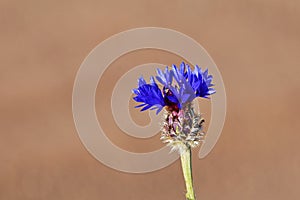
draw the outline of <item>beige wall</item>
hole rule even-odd
[[[96,45],[111,35],[134,27],[155,26],[175,29],[192,37],[205,47],[217,64],[223,76],[228,99],[228,110],[224,130],[219,141],[211,154],[203,160],[199,160],[194,156],[194,179],[197,196],[201,199],[217,200],[222,199],[234,200],[299,199],[300,195],[299,187],[300,181],[299,133],[300,69],[299,65],[300,41],[300,1],[266,0],[240,1],[236,0],[222,1],[215,0],[195,1],[148,1],[144,0],[128,1],[30,1],[1,0],[0,5],[0,144],[0,200],[47,200],[58,199],[71,200],[128,199],[162,200],[169,199],[179,200],[184,198],[184,187],[179,161],[160,171],[141,175],[126,174],[109,169],[97,161],[87,152],[77,136],[72,117],[71,98],[74,79],[81,62]],[[120,76],[134,66],[147,62],[156,62],[168,64],[180,62],[180,58],[166,52],[147,50],[126,55],[112,64],[101,81],[97,93],[97,108],[98,116],[112,141],[123,148],[131,151],[144,152],[162,147],[158,136],[147,140],[134,139],[125,135],[116,127],[110,112],[102,112],[110,103],[111,89]],[[131,111],[138,123],[145,124],[148,119],[141,120],[136,117],[146,115]],[[203,106],[209,116],[209,103],[205,102]]]

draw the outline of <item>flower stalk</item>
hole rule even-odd
[[[184,178],[186,187],[186,200],[193,200],[197,199],[195,197],[193,186],[192,168],[192,156],[191,149],[192,148],[188,147],[186,149],[182,151],[180,156],[181,160],[181,164]]]

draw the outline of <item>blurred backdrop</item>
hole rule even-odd
[[[184,184],[179,161],[161,170],[145,174],[127,174],[110,169],[93,158],[87,151],[81,142],[75,129],[72,114],[72,91],[76,73],[87,54],[99,43],[112,35],[125,30],[138,27],[153,26],[170,28],[191,36],[205,48],[215,61],[223,77],[227,94],[227,115],[223,132],[217,144],[209,156],[202,160],[198,160],[195,149],[193,167],[195,188],[198,199],[217,200],[222,199],[239,200],[267,199],[278,200],[284,199],[297,200],[300,196],[299,186],[300,182],[299,132],[300,70],[299,66],[300,40],[300,2],[295,0],[285,1],[281,0],[223,1],[218,0],[184,1],[175,0],[157,1],[138,0],[118,1],[44,1],[30,0],[26,1],[0,0],[0,7],[0,138],[0,200],[53,200],[97,200],[102,199],[147,200],[184,199]],[[96,100],[97,115],[107,135],[116,145],[133,152],[148,152],[162,147],[158,135],[148,139],[137,139],[124,134],[116,125],[109,109],[112,90],[118,79],[127,71],[140,64],[151,62],[162,63],[168,65],[181,62],[182,58],[167,52],[156,50],[142,50],[127,54],[114,62],[104,74],[98,85]],[[142,125],[150,122],[147,114],[132,109],[131,113],[136,122]],[[203,101],[200,105],[207,120],[210,116],[209,101]]]

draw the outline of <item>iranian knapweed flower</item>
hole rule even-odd
[[[204,139],[204,134],[202,131],[202,124],[205,120],[200,117],[200,115],[195,113],[191,102],[197,97],[207,98],[216,91],[212,87],[212,76],[208,74],[208,70],[203,72],[196,64],[194,71],[193,72],[188,64],[182,63],[179,69],[174,65],[170,71],[167,66],[164,72],[157,68],[157,74],[156,78],[158,82],[162,84],[162,91],[159,87],[152,76],[148,85],[142,76],[138,81],[139,87],[132,91],[136,95],[133,99],[141,104],[135,107],[144,107],[140,110],[143,111],[149,109],[156,109],[157,115],[164,107],[166,111],[165,118],[163,124],[161,140],[169,145],[174,149],[182,150],[182,148],[189,147],[195,147],[199,145],[200,141]],[[173,79],[175,80],[173,85]]]
[[[146,83],[143,77],[140,77],[138,81],[138,88],[132,90],[136,96],[132,98],[141,104],[135,107],[142,107],[141,111],[144,111],[148,109],[155,110],[157,115],[164,107],[165,109],[165,116],[162,129],[161,140],[171,146],[172,150],[178,150],[181,156],[182,165],[187,191],[186,195],[187,199],[195,200],[195,197],[192,185],[191,164],[191,148],[198,146],[204,139],[204,134],[202,127],[204,120],[199,114],[195,113],[192,103],[193,100],[198,97],[207,98],[216,92],[214,88],[212,88],[212,75],[208,75],[208,70],[203,71],[196,65],[193,72],[190,66],[182,62],[179,69],[174,65],[172,65],[172,69],[166,68],[164,72],[158,69],[156,79],[163,86],[160,88],[152,75],[150,79],[150,83]]]

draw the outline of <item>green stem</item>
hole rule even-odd
[[[187,189],[186,196],[186,200],[196,200],[193,188],[193,181],[192,172],[191,155],[191,148],[189,147],[187,147],[185,151],[181,153],[181,162],[183,173],[184,178],[186,186],[186,191]]]

